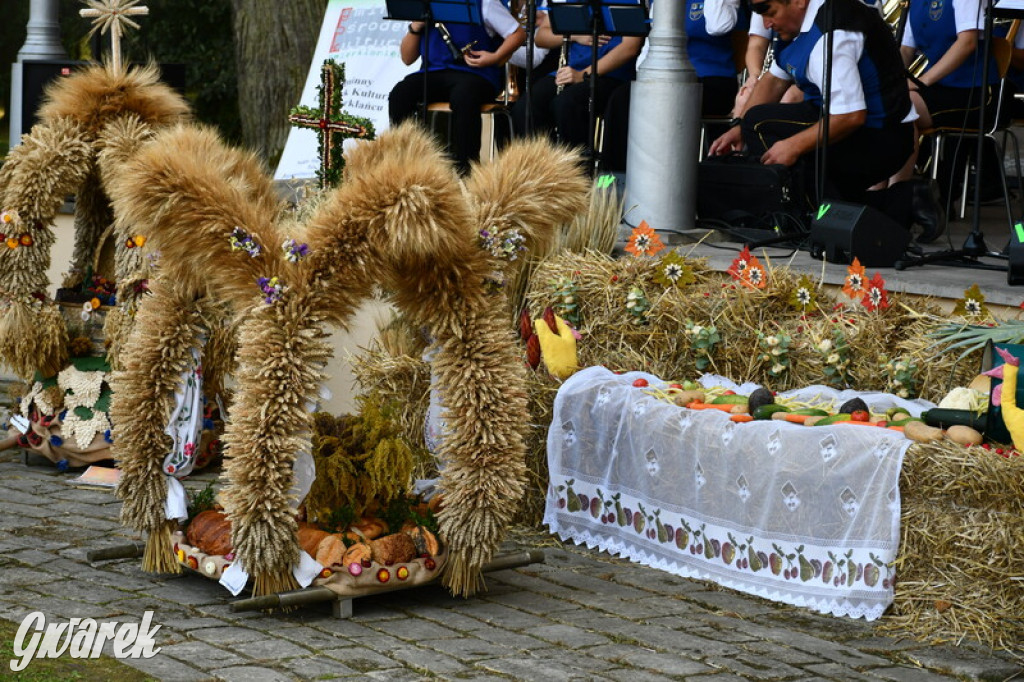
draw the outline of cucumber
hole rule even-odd
[[[816,408],[801,408],[796,410],[792,410],[792,414],[800,415],[813,416],[818,416],[825,417],[830,416],[828,412],[822,409]]]
[[[930,426],[945,428],[954,425],[963,425],[968,426],[982,433],[986,432],[988,425],[988,412],[978,413],[970,410],[939,408],[934,408],[921,413],[921,420]]]
[[[907,423],[915,421],[923,421],[919,418],[911,417],[893,420],[888,421],[888,426],[905,426]]]
[[[827,416],[815,422],[814,426],[823,426],[843,422],[851,421],[851,415],[848,413],[839,413],[833,415]]]
[[[773,414],[779,412],[789,412],[788,407],[774,403],[757,406],[752,413],[751,413],[755,420],[764,420],[771,419]]]
[[[736,394],[732,395],[722,395],[713,399],[710,404],[747,404],[748,400],[747,396]]]

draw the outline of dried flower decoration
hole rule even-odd
[[[578,288],[575,282],[569,277],[561,277],[553,281],[556,299],[553,306],[557,314],[568,322],[574,327],[578,327],[580,323],[580,313],[577,298]]]
[[[981,292],[978,285],[974,284],[964,292],[964,297],[957,302],[953,309],[952,314],[961,316],[979,318],[988,316],[988,310],[985,304],[985,297]]]
[[[873,312],[880,309],[889,308],[888,293],[885,289],[885,284],[884,280],[878,272],[873,277],[868,283],[867,290],[862,299],[862,303],[868,310]]]
[[[883,356],[882,368],[887,380],[887,391],[903,398],[915,398],[918,393],[917,363],[911,358],[888,359]]]
[[[743,249],[733,261],[727,271],[730,276],[735,280],[742,280],[745,276],[746,271],[750,263],[752,256],[747,245],[744,245]]]
[[[258,280],[258,284],[262,293],[264,294],[264,302],[269,305],[280,301],[287,288],[276,276],[271,278],[261,277]]]
[[[125,243],[126,248],[133,248],[145,246],[146,238],[144,235],[136,235],[128,238]]]
[[[309,251],[308,245],[304,243],[300,244],[293,239],[289,238],[283,242],[282,247],[285,257],[289,262],[296,263],[308,255]]]
[[[649,301],[641,288],[635,285],[631,287],[626,299],[626,308],[634,317],[635,324],[646,324],[648,320],[648,312],[651,306]]]
[[[632,231],[631,235],[625,248],[626,251],[637,257],[646,256],[653,256],[665,248],[665,246],[655,231],[650,227],[646,221],[642,220]]]
[[[770,365],[768,372],[772,377],[778,377],[786,373],[790,367],[789,351],[792,339],[788,334],[781,331],[775,334],[767,335],[762,332],[758,332],[759,344],[762,350],[759,358],[762,362]]]
[[[691,320],[687,320],[685,324],[686,334],[691,338],[691,347],[695,356],[695,363],[697,371],[704,371],[711,363],[711,357],[715,347],[721,340],[715,325],[704,326],[697,324]]]
[[[854,258],[853,262],[848,268],[848,273],[845,279],[842,289],[843,293],[850,299],[859,299],[863,298],[865,291],[864,287],[865,281],[865,268],[860,263],[858,258]]]
[[[680,287],[691,284],[696,280],[692,267],[675,251],[668,251],[661,259],[657,267],[657,272],[654,278],[655,282],[665,287]]]
[[[816,306],[817,302],[817,288],[809,276],[803,275],[798,281],[796,287],[788,299],[789,304],[796,310],[805,311]]]
[[[515,261],[521,253],[526,250],[526,237],[516,229],[511,229],[503,233],[491,232],[485,228],[480,230],[478,234],[480,247],[490,253],[493,257],[510,262]]]
[[[248,252],[249,256],[254,258],[260,255],[261,251],[260,245],[246,232],[241,228],[236,226],[233,230],[229,238],[231,243],[232,251],[241,250]]]
[[[0,214],[0,225],[5,229],[9,226],[14,226],[20,221],[17,211],[13,210],[3,210]]]
[[[851,359],[848,341],[840,325],[834,325],[833,330],[833,339],[825,338],[814,344],[814,349],[819,355],[824,363],[823,372],[829,385],[840,387],[845,387],[852,384],[853,378],[849,371]]]

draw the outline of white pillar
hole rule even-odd
[[[702,87],[688,58],[684,16],[690,3],[685,0],[664,0],[657,2],[647,57],[638,69],[637,79],[632,85],[628,138],[625,200],[627,224],[634,226],[644,220],[659,233],[674,233],[693,228],[695,223],[696,181]]]
[[[22,62],[34,60],[67,59],[67,54],[60,41],[58,14],[59,0],[31,0],[26,40],[18,54],[17,60],[12,66],[10,121],[10,146],[15,146],[19,143],[22,132],[23,109],[22,104],[23,78],[22,73]]]

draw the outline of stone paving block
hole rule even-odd
[[[889,661],[884,658],[862,652],[846,645],[791,631],[782,636],[781,641],[789,646],[809,652],[831,661],[841,663],[853,667],[876,666],[888,665]]]
[[[520,633],[480,623],[478,628],[468,630],[464,633],[485,641],[496,641],[505,646],[524,651],[530,651],[544,647],[546,643],[529,634],[532,630]]]
[[[315,657],[311,658],[296,658],[281,662],[281,666],[301,680],[327,680],[356,675],[356,671],[335,660]]]
[[[279,671],[268,668],[255,666],[238,666],[234,667],[222,668],[211,671],[217,678],[226,682],[287,682],[295,678]]]
[[[404,646],[393,649],[389,654],[392,658],[403,663],[408,667],[427,674],[448,678],[469,669],[465,663],[445,654],[420,647],[408,646]]]
[[[464,663],[486,659],[502,657],[519,653],[516,649],[506,646],[499,642],[492,642],[473,637],[461,637],[463,638],[435,640],[429,643],[430,648],[446,654]]]
[[[837,679],[848,680],[851,682],[873,682],[879,678],[867,673],[861,673],[853,670],[846,666],[835,663],[820,663],[803,666],[801,667],[808,672],[816,674],[827,679]],[[932,680],[947,679],[943,676],[930,673]]]
[[[476,667],[508,675],[521,682],[557,682],[584,679],[588,677],[572,667],[552,661],[526,656],[519,657],[496,658],[479,661]]]
[[[507,587],[512,587],[518,590],[533,592],[558,598],[565,597],[573,599],[585,599],[587,594],[596,591],[580,588],[573,584],[574,580],[570,578],[565,580],[565,584],[559,584],[537,576],[529,575],[519,571],[509,570],[489,575],[488,580]],[[573,573],[572,576],[578,575]]]
[[[461,609],[427,605],[418,605],[414,610],[416,617],[438,623],[460,633],[464,633],[489,626],[480,620],[464,614]]]
[[[399,663],[377,652],[362,646],[352,646],[320,651],[321,657],[329,657],[360,673],[366,673],[377,670],[391,670],[402,667]]]
[[[399,639],[417,642],[429,641],[435,639],[462,637],[461,633],[429,620],[414,617],[398,620],[392,620],[376,624],[380,629],[389,635]]]
[[[207,671],[217,668],[246,663],[247,659],[231,651],[225,650],[200,641],[188,641],[163,647],[159,655],[172,657],[193,666]]]
[[[465,614],[490,624],[514,630],[522,630],[551,623],[547,619],[501,604],[478,600],[467,604],[459,611]]]
[[[706,591],[687,595],[687,599],[700,604],[710,610],[738,612],[746,615],[758,615],[771,613],[775,611],[776,607],[768,603],[752,599],[739,593],[728,591]]]
[[[1015,676],[1024,677],[1024,664],[1012,662],[1010,660],[1000,661],[965,647],[956,648],[950,647],[928,647],[913,651],[912,657],[914,661],[925,667],[949,672],[953,675],[969,679],[982,679],[1009,680]]]
[[[776,660],[790,665],[801,666],[808,664],[823,663],[825,662],[821,657],[798,649],[782,646],[776,643],[758,642],[748,642],[741,645],[743,651],[745,651],[748,657],[752,655],[760,657],[764,660]]]
[[[722,641],[712,638],[699,636],[682,630],[670,630],[659,625],[641,624],[636,624],[632,630],[633,638],[643,646],[663,651],[696,657],[707,656],[728,657],[740,655],[743,650],[736,644]]]
[[[245,627],[227,626],[228,627],[210,629],[206,628],[198,629],[191,634],[193,638],[210,644],[227,645],[266,639],[266,632],[259,630]]]
[[[313,650],[329,649],[347,645],[349,643],[346,639],[335,634],[304,625],[292,627],[273,628],[270,632],[276,637],[283,638]]]
[[[944,675],[933,671],[920,668],[910,667],[894,667],[884,668],[875,668],[868,671],[869,678],[873,680],[883,679],[893,682],[934,682],[938,680],[955,680],[960,678]],[[985,678],[988,679],[999,679],[997,678]],[[1013,678],[1002,678],[1008,680]]]
[[[609,638],[599,633],[590,632],[583,628],[562,624],[554,624],[531,629],[530,635],[539,639],[573,649],[580,649],[591,646],[606,644],[610,642]],[[585,626],[587,622],[580,623]]]
[[[626,664],[672,676],[689,675],[712,671],[713,668],[698,661],[658,652],[641,647],[618,644],[613,644],[591,648],[586,651],[588,655],[601,658],[620,665]]]
[[[22,504],[13,502],[4,501],[3,505],[5,510],[5,514],[13,516],[18,516],[32,518],[37,520],[48,518],[54,515],[54,511],[46,506],[38,506],[32,502]]]
[[[119,600],[136,596],[132,593],[79,579],[64,580],[59,591],[66,598],[99,604],[105,604]]]
[[[577,608],[574,603],[534,593],[518,591],[503,595],[486,592],[486,600],[493,603],[507,605],[526,612],[545,615],[562,610]]]
[[[197,606],[219,604],[230,598],[230,594],[217,582],[197,577],[195,580],[188,580],[184,578],[163,583],[155,583],[143,592],[148,595],[161,599],[189,605]]]
[[[227,645],[231,650],[242,654],[258,661],[275,661],[298,657],[309,656],[313,653],[307,648],[287,640],[274,637],[268,638],[263,634],[264,639],[231,643]]]
[[[44,508],[48,505],[52,498],[47,495],[40,495],[19,490],[8,485],[0,485],[0,500],[6,508],[14,509],[13,505],[21,505],[39,509]],[[12,504],[12,508],[7,506]]]
[[[175,659],[160,654],[150,659],[122,659],[120,662],[143,673],[163,682],[199,682],[213,679],[208,673],[204,672]]]
[[[703,658],[704,662],[711,666],[754,679],[760,679],[769,678],[776,679],[799,678],[806,674],[801,669],[770,657],[738,656],[733,657],[723,656],[708,656]]]
[[[418,672],[406,669],[395,669],[397,670],[379,671],[375,671],[367,673],[361,677],[372,680],[385,680],[388,682],[420,682],[427,679],[424,675]]]
[[[608,670],[618,666],[604,659],[587,655],[586,650],[572,650],[557,646],[543,646],[524,652],[533,658],[548,661],[579,673],[587,673],[604,676]]]
[[[349,619],[337,619],[332,617],[332,619],[317,623],[315,627],[329,634],[333,634],[345,639],[349,640],[353,638],[368,637],[375,635],[375,630],[366,625],[355,622]]]

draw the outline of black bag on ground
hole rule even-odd
[[[794,189],[797,185],[792,170],[784,165],[763,165],[758,160],[742,155],[710,157],[699,163],[697,181],[697,218],[703,221],[717,221],[733,226],[775,228],[778,224],[780,215],[791,217],[802,223],[807,212]]]

